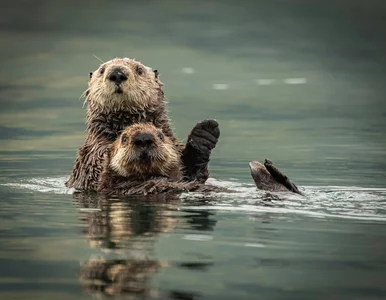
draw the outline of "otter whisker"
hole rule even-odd
[[[80,101],[81,98],[85,98],[85,99],[83,103],[82,107],[83,109],[88,101],[90,95],[89,90],[90,92],[90,89],[86,89],[81,95],[79,98]]]
[[[165,159],[164,156],[159,153],[151,153],[152,158],[156,161],[162,162],[166,160]]]
[[[134,163],[139,160],[139,158],[138,154],[131,151],[127,154],[129,155],[126,158],[126,162],[127,160],[128,164]]]
[[[94,54],[92,54],[96,59],[103,63],[106,63]]]
[[[80,95],[79,100],[84,97],[86,97],[88,91],[89,93],[90,89],[89,88],[87,89],[86,90],[82,92],[81,97]]]

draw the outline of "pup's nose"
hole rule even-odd
[[[126,81],[128,78],[126,74],[119,68],[115,68],[110,74],[108,78],[111,81],[118,85],[124,81]]]
[[[155,141],[153,135],[146,133],[142,133],[134,137],[133,142],[136,146],[148,147],[152,145]]]

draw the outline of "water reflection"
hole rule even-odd
[[[169,198],[164,202],[160,201],[159,197],[150,198],[145,202],[140,202],[140,198],[120,199],[111,199],[97,196],[96,194],[89,194],[75,193],[74,197],[77,207],[85,211],[82,215],[82,220],[87,226],[85,234],[92,248],[99,247],[114,249],[128,248],[134,246],[136,241],[143,242],[152,241],[153,236],[159,233],[172,231],[175,226],[177,221],[173,214],[173,210],[179,202],[179,198]],[[91,208],[92,210],[86,210]]]
[[[213,231],[217,221],[213,217],[215,212],[198,211],[180,208],[181,200],[177,197],[167,198],[163,196],[154,196],[146,198],[134,197],[127,199],[114,199],[102,197],[92,193],[76,193],[72,196],[79,211],[81,222],[86,226],[82,232],[88,241],[90,249],[99,249],[98,257],[91,257],[81,264],[79,275],[83,289],[93,294],[116,295],[125,294],[155,297],[159,293],[151,283],[151,278],[161,270],[172,265],[177,268],[202,271],[206,271],[214,264],[211,262],[176,262],[160,261],[155,254],[154,247],[161,233],[171,233],[178,227],[189,228],[193,230],[206,231]],[[182,291],[169,291],[169,297],[176,299],[193,299],[196,294]]]
[[[190,226],[196,230],[203,231],[213,231],[217,222],[218,221],[211,218],[214,214],[213,212],[207,211],[201,211],[185,209],[184,208],[184,212],[190,213],[182,217],[182,218],[186,219],[188,224],[190,224]]]
[[[76,193],[74,197],[77,207],[83,210],[80,217],[86,228],[83,233],[89,242],[90,248],[99,248],[106,251],[101,252],[101,256],[97,258],[91,258],[81,265],[80,278],[83,288],[92,293],[111,295],[127,294],[146,295],[151,295],[157,292],[151,289],[150,278],[163,267],[167,267],[167,263],[163,263],[154,258],[153,248],[157,234],[172,231],[176,225],[176,219],[172,214],[173,207],[178,203],[178,199],[170,199],[166,203],[156,204],[152,199],[147,203],[117,199],[109,199],[91,194]]]
[[[81,267],[80,278],[84,289],[89,292],[94,293],[101,293],[107,295],[117,295],[125,293],[132,294],[140,294],[149,295],[157,293],[152,290],[149,281],[152,275],[158,272],[161,265],[157,260],[130,260],[126,259],[106,260],[101,258],[99,259],[91,259],[87,261]]]

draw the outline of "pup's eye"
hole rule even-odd
[[[164,140],[164,136],[160,131],[158,134],[159,139],[162,141]]]
[[[127,139],[126,135],[123,135],[121,138],[121,140],[122,144],[126,145],[127,143]]]
[[[136,71],[138,74],[138,75],[142,75],[143,73],[143,68],[139,67],[138,68],[137,66]]]
[[[102,67],[100,70],[100,74],[104,74],[105,70],[105,67]]]
[[[90,72],[89,74],[89,78],[92,78],[93,72]]]
[[[154,70],[155,76],[155,78],[158,78],[159,74],[159,71],[158,70]]]

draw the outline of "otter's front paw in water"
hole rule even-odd
[[[200,151],[211,151],[216,145],[218,141],[220,134],[219,125],[216,120],[204,120],[196,124],[196,125],[192,130],[189,136],[188,141],[193,147]]]
[[[213,120],[204,120],[196,124],[189,135],[185,148],[182,153],[182,159],[184,167],[184,179],[191,181],[196,180],[199,182],[204,183],[209,176],[208,165],[210,158],[211,151],[216,145],[220,135],[220,131],[218,121],[211,119]]]

